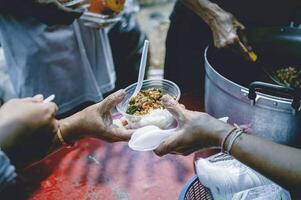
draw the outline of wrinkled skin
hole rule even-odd
[[[54,118],[58,109],[55,103],[43,103],[43,96],[39,95],[33,98],[18,99],[14,99],[3,105],[0,109],[0,144],[1,148],[9,157],[17,167],[21,167],[32,162],[42,159],[50,151],[60,147],[62,145],[56,134],[60,128],[64,140],[70,144],[80,138],[88,136],[98,138],[108,142],[126,141],[130,139],[133,131],[120,127],[115,126],[112,119],[111,110],[125,97],[125,92],[121,90],[109,96],[101,102],[91,106],[67,118],[58,121]]]
[[[170,153],[174,154],[187,155],[192,153],[197,150],[210,147],[219,146],[221,141],[220,136],[230,131],[233,127],[212,117],[206,113],[191,111],[187,110],[170,96],[165,96],[161,99],[164,106],[173,116],[178,122],[179,126],[175,133],[171,136],[155,150],[155,153],[160,156]]]
[[[133,130],[128,130],[122,127],[118,127],[113,124],[113,121],[111,111],[117,104],[121,102],[125,95],[124,90],[119,90],[109,96],[101,102],[97,104],[93,105],[74,115],[61,121],[62,131],[65,135],[65,131],[72,132],[71,139],[86,136],[86,135],[94,137],[99,138],[108,142],[128,141],[132,134]]]
[[[242,24],[230,13],[220,8],[217,4],[213,3],[208,0],[182,0],[183,4],[185,5],[201,17],[208,25],[212,31],[214,44],[218,48],[230,48],[234,49],[244,55],[246,54],[246,49],[251,51],[251,47],[248,44],[247,38],[244,33],[245,28],[243,24]]]

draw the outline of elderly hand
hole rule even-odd
[[[90,136],[102,139],[102,140],[110,142],[127,141],[129,140],[133,132],[132,130],[128,130],[124,128],[115,126],[113,122],[111,111],[124,97],[126,93],[122,90],[119,90],[106,98],[101,102],[97,104],[93,105],[74,115],[68,118],[64,119],[60,121],[60,125],[63,136],[65,137],[67,141],[72,141],[79,137]]]
[[[229,132],[233,127],[221,121],[216,119],[205,113],[191,111],[187,110],[170,96],[165,96],[161,99],[164,106],[174,117],[178,121],[179,127],[174,133],[155,150],[155,153],[160,156],[162,156],[169,153],[174,154],[188,155],[197,150],[210,147],[219,146],[225,134]]]
[[[0,109],[0,146],[2,150],[4,150],[15,164],[23,164],[30,161],[42,158],[47,151],[52,142],[53,136],[57,129],[57,122],[55,119],[55,114],[58,108],[55,103],[43,103],[43,97],[39,95],[33,98],[17,99],[11,100],[4,104]]]
[[[230,13],[224,10],[215,3],[208,0],[182,0],[183,3],[201,17],[208,25],[211,29],[213,33],[213,38],[215,47],[220,48],[224,48],[229,47],[234,48],[237,52],[242,54],[248,58],[247,53],[252,48],[248,44],[247,39],[244,33],[245,27]]]
[[[222,10],[218,10],[216,13],[216,17],[208,23],[213,33],[214,45],[218,48],[223,48],[231,46],[238,45],[239,42],[241,42],[240,40],[239,33],[243,33],[241,32],[246,29],[245,28],[232,14]]]

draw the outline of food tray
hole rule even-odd
[[[194,176],[186,183],[181,192],[179,198],[179,200],[213,200],[213,198],[209,189],[202,185],[197,176]]]

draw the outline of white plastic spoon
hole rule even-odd
[[[138,94],[142,87],[145,73],[146,64],[147,62],[147,58],[149,46],[149,41],[147,40],[145,40],[143,49],[142,56],[139,69],[139,73],[138,78],[137,85],[133,94],[132,97],[136,96]]]
[[[151,151],[155,149],[166,139],[177,129],[173,129],[163,130],[161,129],[156,126],[150,125],[151,126],[146,126],[142,128],[136,130],[132,136],[131,139],[128,144],[130,148],[136,151]]]
[[[139,151],[150,151],[154,150],[163,142],[176,131],[177,128],[169,129],[167,130],[163,130],[158,127],[153,125],[149,125],[138,129],[134,132],[128,144],[128,145],[132,150]],[[228,123],[227,122],[229,118],[227,117],[226,117],[218,119],[220,120],[226,123]]]

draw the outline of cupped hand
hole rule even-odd
[[[174,117],[177,121],[179,125],[177,130],[155,150],[155,153],[160,156],[171,153],[172,154],[188,155],[196,151],[201,149],[210,147],[219,146],[224,135],[232,129],[233,127],[214,118],[206,113],[191,111],[187,110],[170,96],[163,96],[162,101],[164,106]]]
[[[130,138],[133,132],[132,130],[128,130],[122,127],[119,127],[113,124],[112,110],[117,104],[121,102],[125,95],[124,90],[120,90],[110,95],[101,102],[97,104],[93,105],[74,115],[61,121],[60,124],[63,136],[64,135],[72,141],[79,137],[90,136],[102,139],[103,140],[109,142],[128,141]]]

